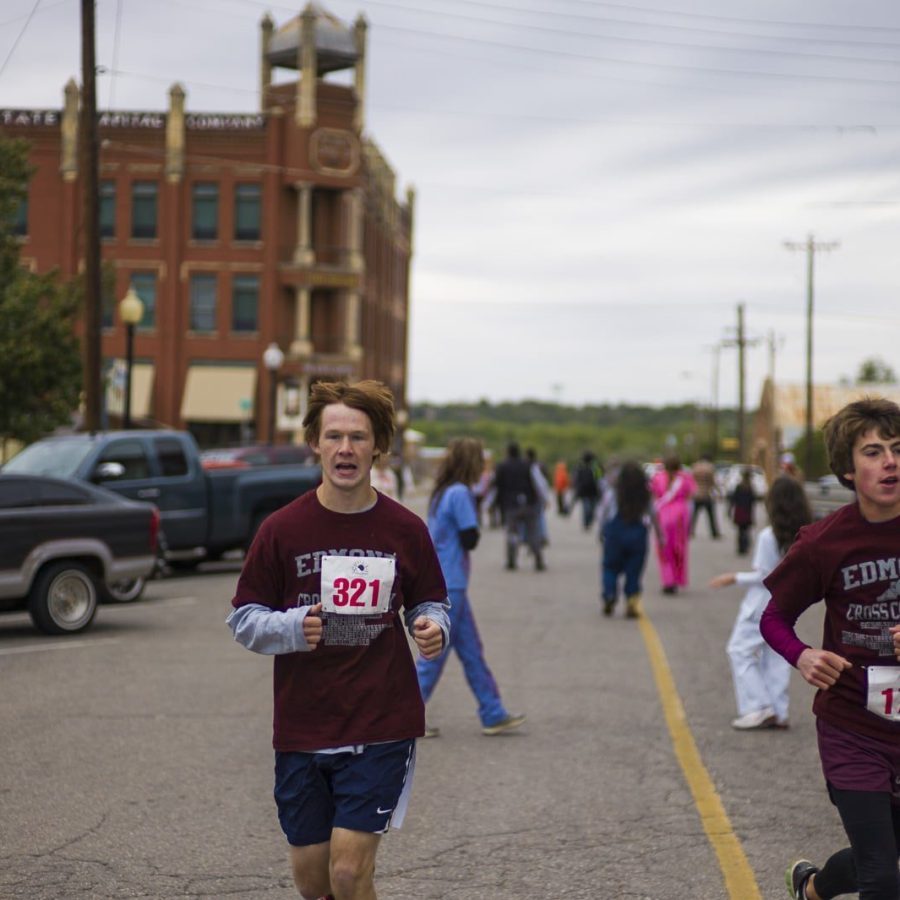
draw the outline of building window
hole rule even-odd
[[[105,329],[109,329],[114,327],[115,310],[116,304],[114,279],[101,278],[101,327]]]
[[[235,231],[234,235],[236,240],[259,240],[261,233],[261,187],[257,184],[238,184],[235,188]]]
[[[12,231],[15,236],[27,236],[28,232],[28,197],[26,193],[19,202],[12,221]]]
[[[116,187],[115,182],[110,180],[103,180],[100,185],[99,225],[101,238],[115,238]]]
[[[214,332],[216,328],[216,296],[217,280],[214,274],[196,274],[191,276],[190,285],[190,318],[189,327],[192,332]]]
[[[208,182],[198,182],[193,184],[192,195],[192,238],[196,240],[215,240],[218,236],[218,207],[219,193],[217,184]]]
[[[236,332],[253,332],[257,330],[258,322],[259,276],[254,275],[239,275],[232,278],[232,330]]]
[[[132,184],[132,222],[131,237],[141,239],[151,239],[157,237],[158,199],[158,187],[156,182],[137,181]]]
[[[155,272],[134,272],[131,277],[131,285],[141,300],[144,306],[143,316],[137,327],[139,329],[153,329],[156,324],[155,320],[157,285],[157,277]]]

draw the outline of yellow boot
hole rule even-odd
[[[626,618],[639,618],[641,615],[641,594],[635,594],[626,598]]]

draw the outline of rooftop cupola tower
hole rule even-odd
[[[269,111],[273,68],[284,68],[298,71],[294,117],[296,125],[306,128],[315,127],[317,120],[317,82],[330,73],[350,69],[354,69],[354,83],[357,104],[354,124],[361,132],[364,121],[365,62],[367,25],[363,16],[359,16],[353,26],[348,26],[317,3],[309,2],[300,14],[276,29],[271,18],[266,14],[261,23],[261,104],[263,112]]]

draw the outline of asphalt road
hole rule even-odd
[[[376,879],[380,897],[401,900],[689,898],[784,898],[783,869],[798,854],[819,860],[844,843],[838,818],[826,797],[815,750],[810,688],[794,676],[790,731],[737,734],[728,724],[736,713],[724,647],[742,594],[738,588],[715,592],[705,587],[710,575],[740,567],[731,533],[713,543],[702,524],[692,547],[692,587],[673,598],[660,594],[655,559],[647,563],[645,607],[664,648],[690,731],[755,879],[730,892],[672,745],[641,630],[621,614],[603,619],[598,600],[598,543],[576,520],[552,517],[547,573],[503,571],[502,534],[488,530],[475,554],[471,594],[488,658],[509,709],[529,715],[521,732],[492,738],[481,736],[474,704],[456,660],[450,661],[427,713],[443,734],[419,745],[415,787],[406,826],[383,839]],[[224,624],[238,569],[226,563],[201,574],[153,582],[139,604],[100,608],[94,627],[82,636],[55,640],[35,633],[23,614],[0,618],[0,898],[228,897],[261,900],[295,896],[271,796],[271,661],[236,646]],[[801,635],[816,641],[822,617],[812,610],[801,621]]]

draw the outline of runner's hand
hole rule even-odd
[[[895,625],[890,628],[889,631],[893,636],[894,652],[898,659],[900,659],[900,625]]]
[[[843,670],[851,668],[852,664],[847,659],[833,652],[814,648],[807,648],[801,654],[797,662],[797,667],[805,680],[812,685],[822,690],[826,690],[835,684]]]
[[[720,588],[732,585],[736,583],[736,577],[735,573],[723,573],[723,574],[716,576],[710,580],[709,587],[714,588]]]
[[[320,603],[313,606],[305,617],[302,624],[303,635],[311,650],[321,641],[323,630],[323,621],[319,614],[322,608],[322,604]]]
[[[419,617],[413,624],[413,637],[422,657],[427,660],[437,657],[441,652],[443,645],[443,632],[437,623],[426,617]]]

